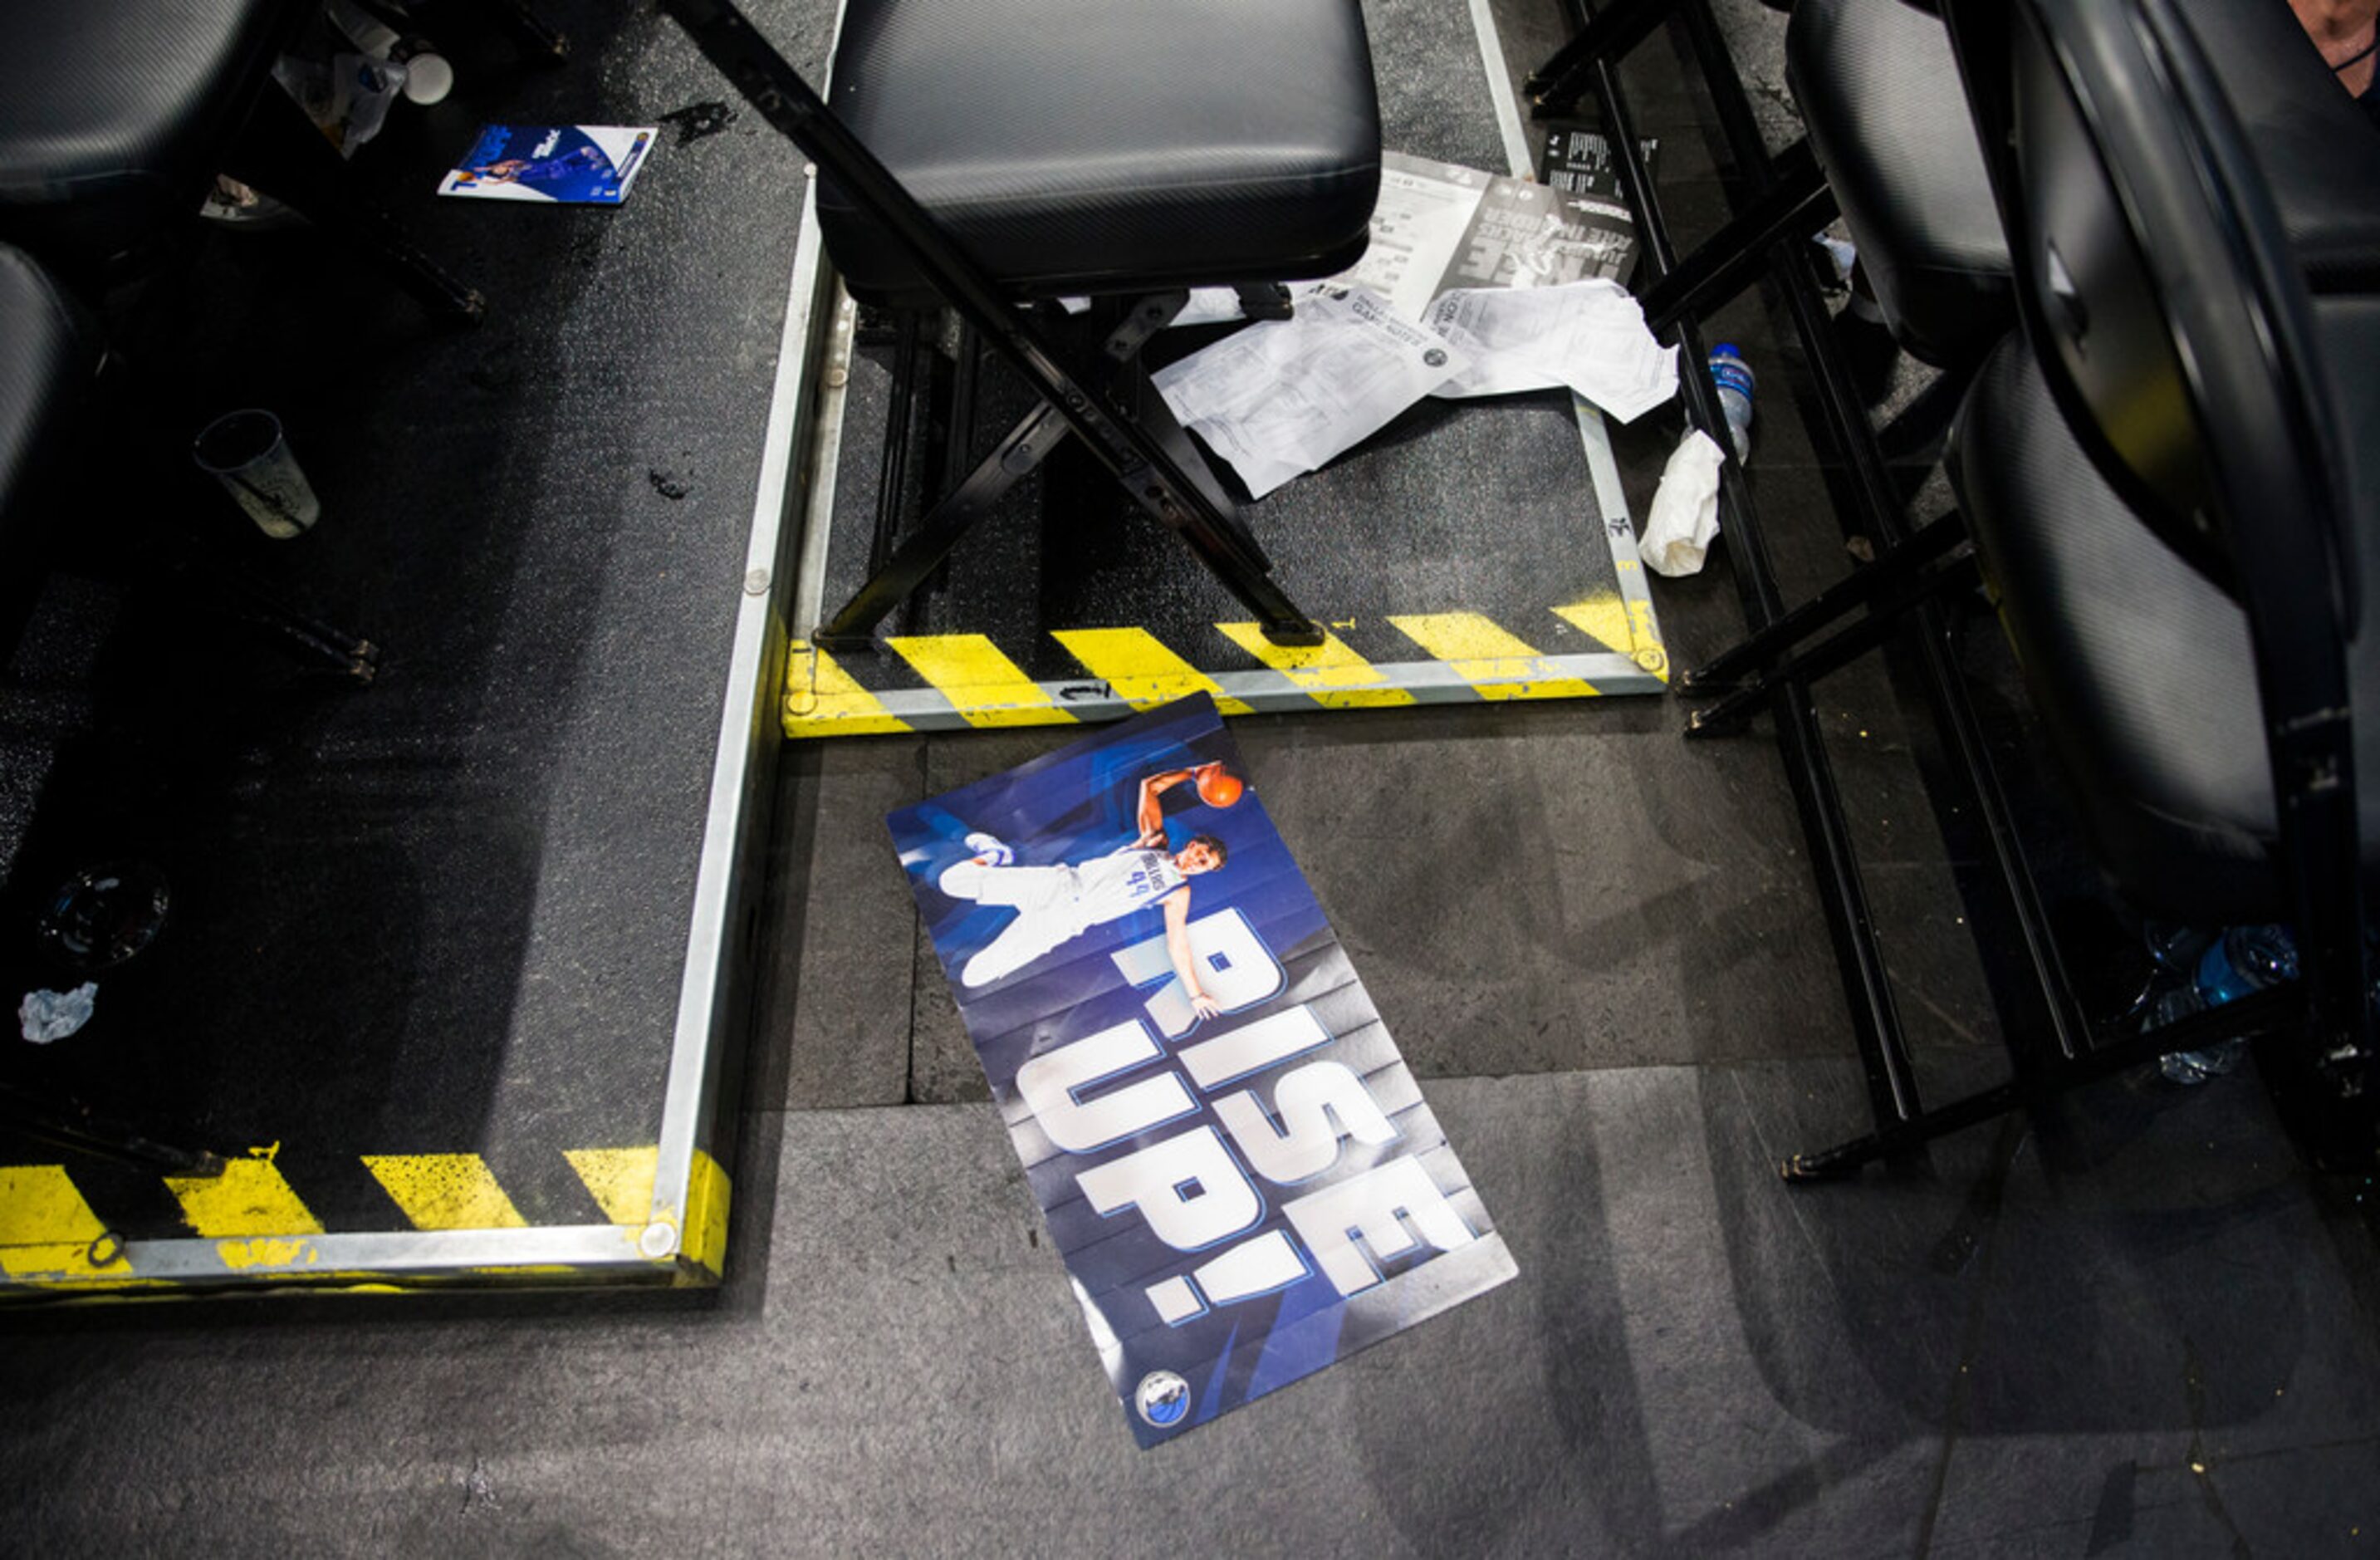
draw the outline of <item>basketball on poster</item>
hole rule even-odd
[[[1272,823],[1211,701],[1201,694],[1116,725],[1039,760],[889,816],[893,839],[991,1088],[1134,1434],[1150,1446],[1512,1278],[1513,1262]]]

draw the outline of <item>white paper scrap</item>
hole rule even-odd
[[[1616,282],[1590,279],[1547,287],[1459,289],[1440,295],[1423,318],[1431,330],[1463,350],[1474,366],[1435,388],[1432,393],[1450,399],[1566,386],[1624,423],[1673,397],[1678,387],[1676,348],[1660,347],[1645,324],[1640,304]]]
[[[1379,191],[1370,226],[1370,241],[1360,262],[1342,276],[1345,282],[1375,290],[1409,316],[1418,316],[1439,291],[1445,270],[1455,258],[1494,179],[1487,173],[1452,165],[1423,162],[1390,152],[1384,155]]]
[[[74,1034],[88,1023],[95,1009],[96,982],[86,982],[70,992],[35,991],[27,993],[19,1004],[20,1032],[26,1041],[43,1045]]]
[[[1232,465],[1253,496],[1260,497],[1296,475],[1318,468],[1380,429],[1449,375],[1469,367],[1462,349],[1397,313],[1379,295],[1360,288],[1308,290],[1299,296],[1292,320],[1258,323],[1158,372],[1153,383],[1177,418]]]
[[[1699,429],[1690,429],[1666,464],[1638,547],[1645,566],[1665,576],[1677,577],[1696,573],[1703,567],[1709,545],[1718,533],[1718,495],[1723,455],[1718,445]]]
[[[1238,290],[1231,286],[1191,288],[1185,308],[1171,323],[1173,328],[1225,323],[1245,317]]]

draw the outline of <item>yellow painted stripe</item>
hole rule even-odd
[[[1487,618],[1475,614],[1391,615],[1389,621],[1434,658],[1442,661],[1488,700],[1572,698],[1593,696],[1597,690],[1578,677],[1548,676],[1542,653]]]
[[[658,1146],[622,1149],[565,1151],[565,1156],[608,1218],[614,1225],[641,1228],[652,1218],[653,1191],[657,1176]]]
[[[363,1156],[363,1163],[413,1224],[423,1231],[526,1227],[526,1222],[495,1180],[480,1155],[460,1154]]]
[[[1558,615],[1609,648],[1631,656],[1646,670],[1667,680],[1668,662],[1649,601],[1630,602],[1616,594],[1608,594],[1553,609]]]
[[[93,1247],[109,1231],[93,1213],[61,1165],[0,1166],[0,1270],[12,1279],[130,1275],[130,1268],[118,1252],[105,1266],[91,1261]]]
[[[297,1237],[261,1237],[253,1238],[221,1240],[215,1246],[218,1256],[227,1268],[237,1271],[263,1269],[315,1270],[321,1260],[319,1249],[310,1238]]]
[[[795,640],[788,655],[783,720],[787,737],[823,735],[868,735],[908,731],[908,725],[887,712],[882,704],[824,652]]]
[[[259,1156],[231,1162],[218,1177],[166,1177],[166,1186],[181,1204],[186,1221],[198,1235],[208,1238],[309,1236],[323,1233],[323,1226],[298,1197],[269,1158]]]
[[[1416,702],[1410,692],[1388,685],[1389,677],[1327,631],[1322,645],[1312,647],[1286,647],[1268,641],[1256,623],[1225,623],[1217,625],[1220,631],[1267,667],[1284,675],[1293,684],[1324,708],[1401,707]]]
[[[704,1152],[695,1152],[681,1253],[712,1279],[722,1275],[732,1186],[723,1169]]]
[[[888,639],[885,642],[950,701],[969,725],[979,728],[1069,724],[1075,720],[984,635],[939,635]]]
[[[1222,693],[1220,686],[1143,628],[1055,630],[1053,635],[1092,675],[1110,685],[1116,694],[1137,710],[1150,708],[1197,692],[1214,695],[1219,712],[1227,716],[1251,713],[1249,706]]]
[[[1621,654],[1630,654],[1633,640],[1627,603],[1615,592],[1593,597],[1572,604],[1554,608],[1555,614],[1608,649]]]

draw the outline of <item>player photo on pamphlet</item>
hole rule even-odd
[[[892,838],[997,1103],[1133,1434],[1150,1447],[1512,1278],[1514,1262],[1262,803],[1211,699],[1202,693],[1110,727],[1039,760],[889,815]]]
[[[617,205],[625,201],[653,144],[657,129],[648,127],[492,125],[484,128],[456,167],[445,175],[439,187],[440,195],[544,203]]]

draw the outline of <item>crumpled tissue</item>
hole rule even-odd
[[[1690,429],[1666,464],[1639,545],[1639,554],[1645,566],[1665,576],[1677,577],[1699,572],[1718,530],[1718,497],[1722,452],[1717,443],[1698,429]]]
[[[63,993],[39,990],[28,993],[20,1002],[18,1012],[22,1037],[30,1042],[44,1044],[74,1034],[89,1021],[95,1008],[96,982],[86,982],[73,991]]]

